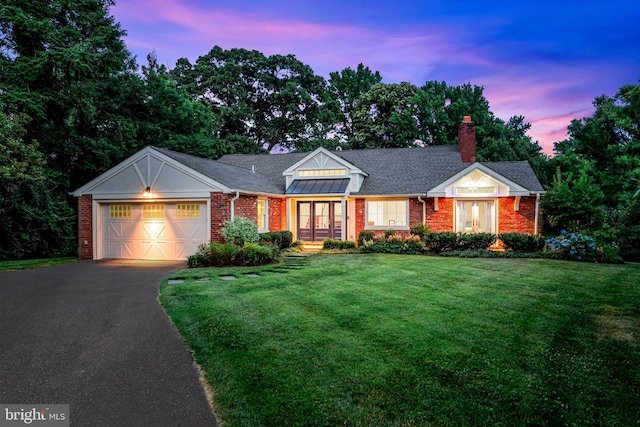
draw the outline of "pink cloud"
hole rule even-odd
[[[309,64],[317,74],[328,78],[329,72],[357,66],[358,62],[380,72],[387,83],[408,81],[419,86],[436,75],[443,76],[451,66],[463,71],[465,80],[456,82],[444,77],[449,85],[468,83],[485,87],[485,94],[496,116],[506,120],[515,115],[523,115],[532,125],[530,136],[539,142],[546,153],[552,154],[553,142],[566,138],[566,129],[575,113],[590,115],[590,102],[596,94],[589,94],[587,98],[581,93],[567,94],[567,89],[585,84],[593,79],[594,70],[577,71],[561,65],[534,68],[531,64],[514,61],[508,64],[492,58],[490,47],[475,47],[461,41],[469,38],[465,28],[453,28],[435,24],[411,29],[388,31],[338,23],[310,22],[302,19],[292,20],[274,19],[266,15],[176,0],[121,0],[111,12],[128,32],[127,45],[137,53],[141,63],[145,55],[155,49],[159,61],[172,67],[178,57],[186,57],[193,62],[216,45],[229,49],[234,47],[258,50],[266,54],[293,54],[304,63]]]

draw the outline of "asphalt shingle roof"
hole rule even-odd
[[[270,179],[256,172],[232,165],[191,155],[160,148],[152,147],[156,150],[200,173],[216,181],[233,190],[259,193],[276,194],[284,193],[284,189],[276,184]]]
[[[452,145],[417,148],[395,148],[334,151],[333,154],[354,165],[367,174],[358,195],[417,195],[424,194],[463,170],[471,164],[462,162],[457,146]],[[285,195],[286,180],[282,173],[311,153],[299,152],[278,154],[234,155],[225,155],[216,161],[153,147],[158,151],[232,189],[241,191]],[[488,162],[483,165],[532,192],[545,191],[527,161],[512,161],[510,162]]]

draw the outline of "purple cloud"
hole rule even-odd
[[[538,8],[495,2],[480,11],[475,8],[431,2],[425,3],[414,1],[396,5],[374,1],[365,7],[347,2],[301,3],[286,1],[243,1],[223,6],[216,2],[165,0],[122,0],[111,11],[128,33],[126,43],[142,64],[148,52],[155,51],[160,62],[172,67],[178,58],[185,57],[192,62],[218,45],[226,49],[237,48],[254,49],[267,54],[292,54],[326,78],[332,72],[361,63],[380,72],[386,83],[407,81],[419,86],[430,80],[444,81],[450,85],[469,83],[484,87],[493,112],[505,121],[515,115],[522,115],[533,125],[529,133],[551,155],[554,142],[566,138],[566,128],[572,119],[592,115],[592,99],[603,93],[613,95],[624,84],[636,84],[639,74],[638,33],[623,31],[627,39],[621,39],[611,30],[607,40],[592,41],[594,28],[616,28],[616,14],[610,14],[611,25],[596,8],[584,8],[579,14],[581,21],[571,20],[565,15],[574,14],[573,8],[556,8],[542,0]],[[624,15],[629,19],[633,14],[638,15],[639,7],[627,5]]]

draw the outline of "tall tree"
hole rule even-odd
[[[40,152],[37,142],[25,139],[29,120],[25,116],[14,114],[10,115],[0,112],[0,218],[0,260],[65,255],[72,250],[74,217],[73,212],[67,205],[64,197],[52,190],[46,171],[46,159]]]
[[[207,104],[221,120],[220,139],[249,143],[244,152],[270,151],[277,146],[287,149],[295,149],[297,141],[313,135],[311,128],[324,117],[321,112],[326,83],[322,77],[316,76],[311,68],[298,60],[292,55],[274,55],[267,57],[260,52],[241,49],[224,50],[216,45],[207,55],[199,57],[195,65],[191,65],[187,59],[180,59],[172,72],[178,82],[196,99]]]
[[[594,98],[595,111],[592,117],[572,121],[568,128],[569,139],[555,144],[556,155],[553,162],[562,168],[564,173],[575,172],[577,166],[589,161],[594,166],[588,171],[607,196],[605,202],[607,206],[617,208],[621,203],[626,204],[639,188],[640,172],[640,85],[624,85],[613,98],[605,95]]]
[[[115,117],[110,123],[129,130],[128,135],[123,137],[130,140],[125,144],[130,155],[148,144],[214,159],[219,157],[228,151],[217,137],[217,127],[219,123],[208,107],[192,98],[186,90],[178,85],[165,66],[159,64],[154,53],[147,55],[148,64],[142,66],[140,75],[122,74],[111,96],[112,106],[110,113]]]
[[[101,114],[108,100],[105,96],[114,76],[133,69],[134,63],[122,40],[125,33],[109,14],[107,9],[115,3],[111,0],[45,0],[39,1],[4,0],[0,5],[0,89],[4,111],[28,114],[33,120],[27,130],[27,140],[38,140],[50,168],[58,173],[56,179],[61,191],[68,191],[85,182],[106,164],[108,166],[119,157],[121,147],[113,145],[109,135],[104,134],[105,125]]]
[[[355,70],[350,68],[346,68],[339,72],[331,72],[328,82],[328,97],[327,108],[333,110],[337,117],[336,122],[338,125],[336,131],[342,143],[347,146],[355,146],[355,131],[353,125],[353,117],[358,99],[365,93],[369,91],[375,84],[381,83],[382,78],[379,72],[372,72],[369,68],[360,63]]]
[[[355,139],[349,148],[381,148],[414,146],[417,138],[418,133],[414,116],[414,107],[412,101],[417,91],[415,86],[406,82],[398,84],[388,84],[378,83],[358,98],[353,115],[353,124],[355,132]]]
[[[459,86],[447,86],[445,82],[430,81],[421,86],[413,100],[416,111],[415,115],[417,122],[419,138],[426,145],[457,144],[457,135],[460,122],[464,116],[469,115],[476,125],[477,149],[477,161],[501,161],[528,160],[539,178],[546,183],[550,177],[547,166],[547,159],[538,143],[534,141],[527,134],[531,125],[525,122],[524,116],[513,116],[506,122],[495,116],[491,109],[488,101],[484,96],[483,87],[466,84]]]
[[[122,40],[124,33],[107,11],[114,3],[110,0],[43,0],[39,1],[3,0],[0,4],[0,107],[5,121],[20,120],[22,131],[17,140],[15,134],[4,143],[12,141],[14,148],[9,153],[23,159],[28,171],[29,179],[5,182],[3,200],[6,217],[12,218],[2,225],[12,227],[2,232],[9,241],[2,241],[3,257],[45,256],[76,249],[68,242],[73,239],[75,224],[73,213],[75,200],[67,199],[67,194],[122,158],[123,146],[112,136],[113,116],[105,114],[111,101],[109,96],[116,78],[133,69],[135,65]],[[23,151],[14,147],[24,143]]]

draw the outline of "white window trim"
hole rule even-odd
[[[470,198],[458,197],[460,198],[455,198],[453,202],[454,206],[453,217],[453,228],[454,232],[461,232],[458,227],[459,223],[458,218],[458,202],[472,202],[476,201],[481,202],[486,202],[490,201],[493,202],[492,213],[492,228],[494,231],[490,234],[499,234],[499,220],[498,216],[499,208],[498,204],[499,202],[499,198]]]
[[[269,218],[268,212],[268,198],[258,197],[257,201],[260,202],[264,202],[264,227],[260,228],[259,226],[258,231],[261,233],[270,231],[269,230],[269,226],[268,222]],[[258,210],[257,205],[256,203],[257,216],[258,217]],[[257,218],[256,219],[256,223],[258,222],[258,218]]]
[[[410,230],[409,221],[410,216],[409,207],[409,199],[388,199],[365,199],[365,206],[364,221],[366,230],[387,230],[391,229],[400,231],[401,230]],[[401,202],[404,201],[406,205],[406,213],[405,224],[407,224],[403,226],[391,225],[369,225],[368,220],[369,202]]]

